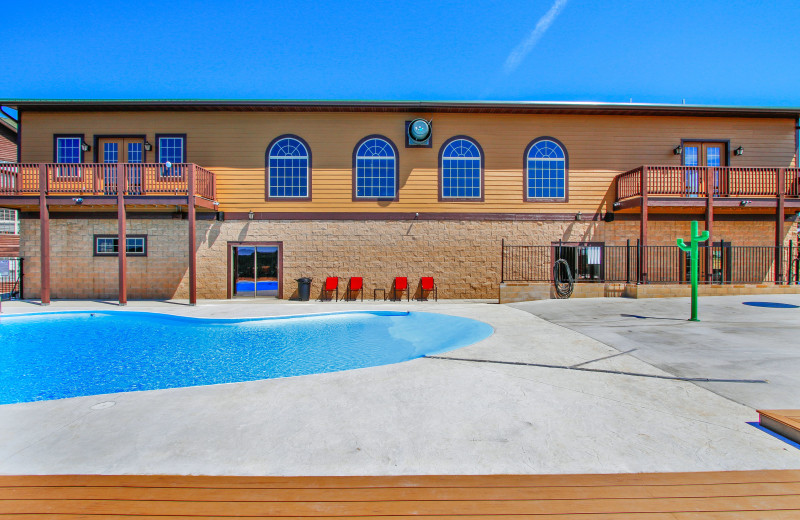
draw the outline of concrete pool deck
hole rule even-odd
[[[399,364],[334,373],[219,385],[92,396],[0,406],[0,474],[362,475],[543,473],[589,473],[800,469],[800,451],[747,423],[757,421],[755,410],[689,382],[670,379],[519,365],[423,358]],[[205,300],[195,307],[163,302],[133,302],[125,309],[202,317],[251,317],[379,308],[438,312],[479,319],[493,325],[496,334],[478,343],[442,355],[450,357],[590,368],[669,377],[670,373],[584,335],[508,305],[456,302],[255,303]],[[58,301],[45,308],[25,302],[3,302],[3,313],[104,309],[117,309],[116,305],[85,301]],[[596,299],[594,305],[616,304]]]
[[[737,296],[700,298],[699,322],[688,322],[690,303],[689,298],[672,298],[635,300],[616,298],[603,303],[587,300],[557,300],[519,303],[510,305],[591,337],[674,375],[691,378],[701,377],[723,379],[766,379],[769,384],[709,383],[697,382],[701,386],[735,401],[757,409],[800,409],[800,295],[745,295]],[[798,308],[761,307],[757,304],[794,305]]]

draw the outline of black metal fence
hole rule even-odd
[[[21,298],[22,292],[22,267],[23,263],[21,258],[0,258],[0,300],[4,300],[17,299]]]
[[[610,246],[600,243],[564,243],[547,246],[508,245],[504,242],[502,248],[502,282],[525,281],[552,282],[552,267],[556,259],[566,260],[576,281],[589,282],[678,284],[690,282],[690,254],[675,246],[643,246],[630,242],[626,245]],[[734,246],[728,242],[717,242],[712,245],[700,245],[699,250],[699,283],[722,284],[733,284],[774,282],[794,284],[800,283],[800,260],[797,247],[792,243],[786,247],[763,246]]]

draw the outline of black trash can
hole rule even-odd
[[[313,279],[306,277],[301,277],[296,280],[298,283],[298,296],[300,301],[309,301],[310,295],[310,285]]]

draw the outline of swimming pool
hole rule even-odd
[[[89,395],[226,383],[337,371],[396,363],[469,345],[490,336],[494,331],[488,324],[467,318],[423,312],[368,311],[251,319],[202,319],[150,313],[119,311],[96,311],[3,315],[0,319],[0,404],[46,400]]]

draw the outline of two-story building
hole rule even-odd
[[[796,232],[800,201],[798,183],[798,109],[634,104],[509,102],[82,101],[3,100],[2,104],[19,110],[19,162],[0,170],[0,206],[19,209],[25,298],[191,298],[231,298],[239,295],[290,298],[297,294],[296,277],[312,277],[312,296],[318,296],[325,276],[363,277],[367,298],[378,288],[389,292],[395,276],[408,276],[412,296],[419,295],[419,277],[433,276],[444,298],[497,298],[500,285],[515,268],[503,244],[571,247],[595,267],[606,262],[605,248],[638,244],[632,282],[653,282],[663,260],[655,246],[674,246],[676,236],[688,237],[690,220],[699,220],[712,234],[711,243],[764,249],[770,262],[757,281],[790,282],[794,257],[785,251]],[[737,280],[708,268],[704,276],[708,282]],[[423,121],[417,137],[410,122]],[[710,247],[706,266],[715,262]],[[541,261],[549,269],[552,256]]]

